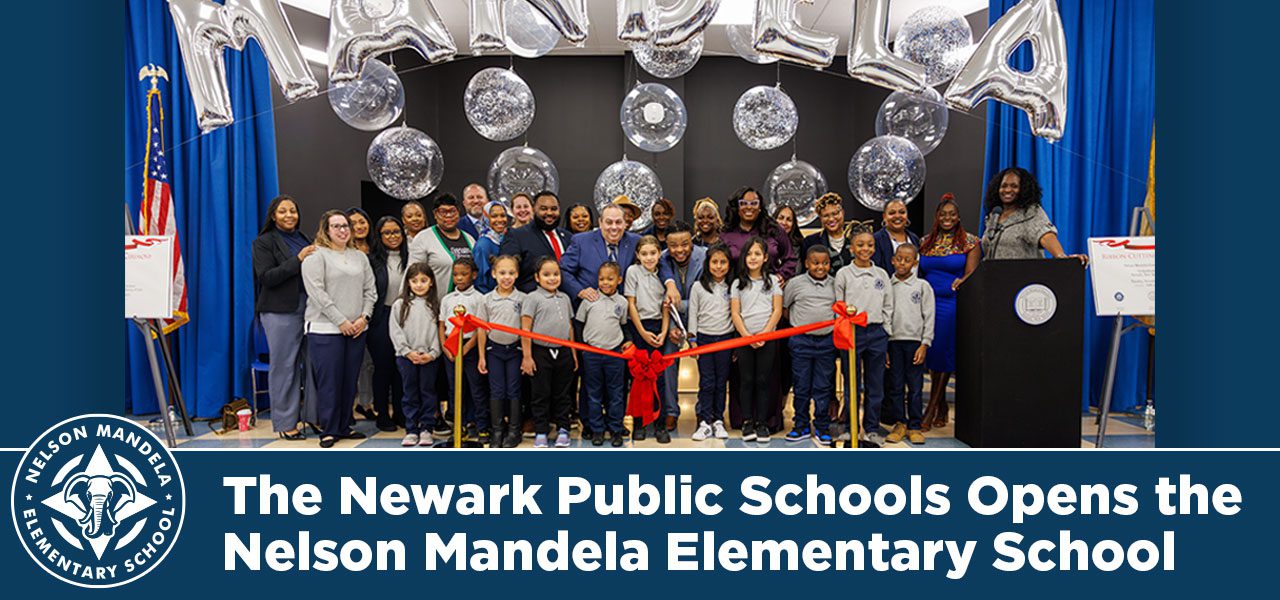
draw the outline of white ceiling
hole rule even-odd
[[[590,33],[583,47],[575,47],[563,41],[552,53],[559,55],[591,55],[624,53],[627,47],[616,39],[616,0],[587,0],[589,15]],[[853,0],[809,0],[798,5],[796,10],[797,18],[804,26],[840,36],[839,53],[847,51],[851,26]],[[987,9],[987,0],[893,0],[890,5],[890,40],[907,17],[921,8],[934,5],[949,5],[970,18],[976,40],[985,30],[985,22],[976,22],[971,16]],[[713,25],[707,28],[704,55],[733,55],[722,25],[714,24],[721,22],[744,22],[752,12],[756,0],[723,0]],[[282,0],[292,21],[304,47],[322,51],[327,33],[306,32],[308,21],[317,21],[313,14],[327,20],[330,0]],[[469,0],[431,0],[455,41],[460,54],[470,54],[468,44]],[[671,4],[676,0],[659,0],[660,4]]]

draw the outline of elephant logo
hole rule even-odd
[[[80,473],[66,480],[63,489],[63,498],[66,503],[78,503],[84,514],[78,521],[85,540],[101,537],[113,537],[117,523],[117,513],[123,505],[133,501],[136,495],[134,483],[124,475],[117,473],[106,475],[92,475]]]
[[[109,415],[86,415],[59,423],[38,438],[23,457],[15,476],[12,500],[14,523],[25,548],[34,561],[56,578],[81,587],[113,587],[132,581],[152,570],[167,555],[180,531],[185,511],[185,490],[181,474],[170,452],[151,431],[128,419]]]

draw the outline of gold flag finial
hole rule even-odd
[[[167,81],[169,80],[168,75],[164,68],[153,64],[148,64],[140,69],[138,77],[140,81],[150,78],[151,90],[158,90],[158,80],[162,78]]]

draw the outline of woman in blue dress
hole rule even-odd
[[[921,241],[919,273],[932,287],[935,297],[935,340],[926,356],[926,366],[929,371],[931,386],[930,398],[924,414],[922,430],[946,426],[949,412],[945,389],[956,367],[956,290],[977,267],[981,259],[980,238],[966,232],[961,224],[959,210],[953,195],[949,193],[943,196],[936,210],[933,228]]]

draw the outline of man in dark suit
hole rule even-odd
[[[487,191],[481,184],[472,182],[463,189],[463,215],[459,221],[458,228],[467,233],[475,240],[479,240],[482,235],[488,231],[488,223],[484,213],[484,207],[488,202]]]
[[[538,287],[534,275],[537,264],[540,259],[547,256],[554,257],[558,263],[569,246],[570,236],[568,231],[559,227],[560,206],[557,195],[550,191],[542,191],[537,194],[534,200],[534,218],[531,223],[508,232],[501,247],[501,254],[515,256],[519,259],[519,271],[516,286],[521,292],[529,293]]]

